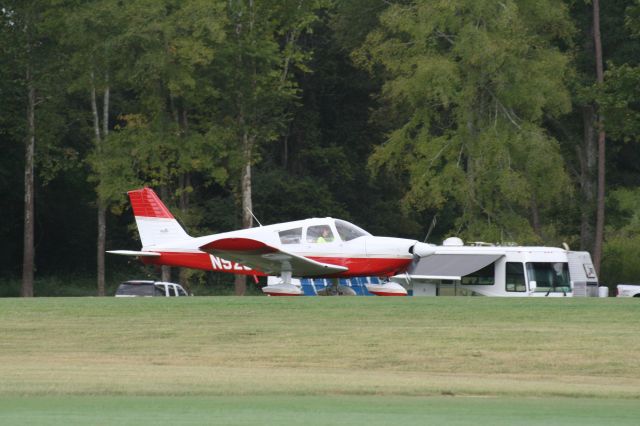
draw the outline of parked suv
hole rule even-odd
[[[132,280],[121,283],[116,292],[115,297],[134,297],[138,296],[147,297],[157,296],[164,297],[169,297],[188,296],[188,294],[181,285],[168,282],[162,282],[147,280]]]

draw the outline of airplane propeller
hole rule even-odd
[[[418,242],[411,247],[410,251],[414,256],[418,256],[420,258],[434,254],[436,250],[436,248],[434,245],[420,242]]]

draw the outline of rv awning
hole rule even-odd
[[[424,279],[443,279],[458,280],[462,277],[477,271],[494,262],[505,255],[503,254],[435,254],[421,258],[410,272],[411,278]]]

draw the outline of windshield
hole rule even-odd
[[[356,238],[364,236],[372,235],[362,229],[348,222],[336,218],[335,222],[336,228],[339,235],[343,241],[349,241]]]
[[[536,282],[536,292],[571,292],[571,287],[569,277],[568,264],[563,262],[537,262],[533,263],[527,263],[527,274],[529,282],[534,281]]]
[[[148,284],[130,284],[124,283],[119,286],[115,295],[143,296],[154,296],[154,286],[152,283]]]

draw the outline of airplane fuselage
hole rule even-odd
[[[280,275],[285,283],[290,283],[291,277],[335,277],[390,276],[405,272],[415,258],[434,251],[430,245],[407,239],[374,236],[347,221],[331,218],[315,218],[244,229],[194,238],[188,235],[168,209],[149,187],[128,192],[143,247],[141,251],[121,250],[109,251],[115,254],[138,257],[146,264],[165,265],[248,275]]]
[[[414,259],[409,249],[418,241],[408,239],[372,236],[365,234],[347,241],[341,240],[333,218],[315,218],[211,235],[175,242],[170,245],[159,246],[155,245],[144,246],[142,250],[159,253],[158,257],[143,257],[142,261],[147,264],[164,265],[249,275],[267,275],[263,272],[203,251],[199,247],[218,240],[232,238],[247,238],[261,241],[267,244],[316,261],[346,267],[347,271],[330,274],[335,277],[355,277],[368,275],[383,276],[391,276],[405,271]],[[318,243],[316,238],[310,235],[311,229],[328,225],[334,236],[332,241]],[[288,230],[300,230],[300,238],[289,241],[283,238]],[[145,226],[144,221],[162,221],[154,218],[137,219],[139,226]]]

